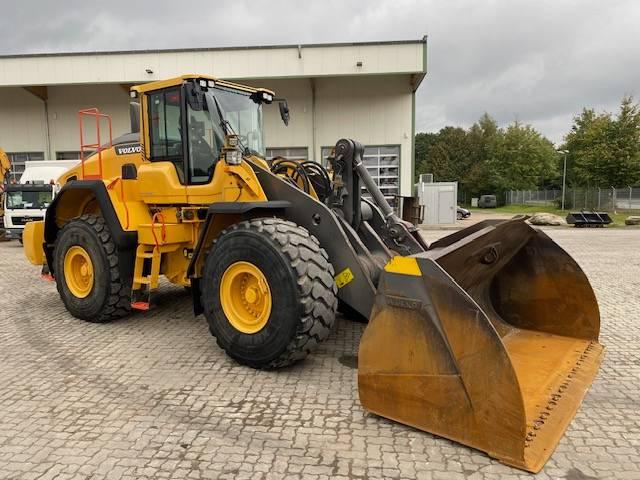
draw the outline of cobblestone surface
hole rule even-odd
[[[319,479],[335,478],[518,479],[532,476],[500,464],[471,449],[368,414],[359,407],[354,360],[363,325],[341,319],[328,341],[304,363],[276,372],[255,371],[235,364],[217,348],[201,317],[193,318],[188,294],[169,285],[162,287],[154,310],[103,326],[75,320],[65,311],[53,284],[39,280],[37,268],[28,265],[17,242],[0,244],[0,479],[154,479],[158,478]],[[600,302],[602,317],[602,343],[607,346],[606,358],[588,396],[539,479],[640,479],[640,230],[585,230],[559,229],[551,235],[576,258],[588,274]],[[427,232],[431,238],[448,232]]]

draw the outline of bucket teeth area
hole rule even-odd
[[[553,370],[545,372],[548,380],[542,382],[542,386],[534,380],[540,375],[527,376],[531,373],[518,360],[518,355],[512,355],[513,364],[522,390],[526,417],[526,433],[524,441],[524,463],[514,465],[530,471],[539,471],[550,456],[578,409],[588,389],[596,375],[604,353],[604,347],[596,342],[579,340],[563,337],[552,336],[548,344],[558,340],[558,344],[572,343],[570,350],[564,352],[561,363],[556,365]],[[549,363],[547,368],[553,366]]]

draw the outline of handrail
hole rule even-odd
[[[78,110],[78,116],[80,135],[80,149],[81,171],[83,179],[103,179],[102,151],[113,146],[111,117],[107,114],[101,113],[96,107]],[[98,155],[99,170],[97,175],[87,175],[85,171],[85,148],[93,148]],[[84,116],[95,117],[97,138],[97,143],[84,143],[84,124],[83,120]],[[101,140],[101,126],[100,122],[102,118],[106,119],[109,131],[109,140],[108,147],[103,148]]]

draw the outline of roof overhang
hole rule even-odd
[[[11,55],[0,56],[0,86],[44,86],[90,84],[138,84],[182,76],[184,72],[195,71],[213,75],[218,78],[241,80],[284,78],[303,78],[372,75],[408,75],[415,90],[426,73],[426,37],[419,40],[376,42],[298,45],[159,50]]]

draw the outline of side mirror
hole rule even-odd
[[[188,105],[195,111],[202,111],[206,102],[204,93],[200,86],[194,83],[187,83],[185,89],[187,100]]]
[[[287,127],[290,119],[290,114],[288,105],[286,100],[285,99],[281,99],[280,101],[279,99],[279,105],[280,115],[283,122]]]

